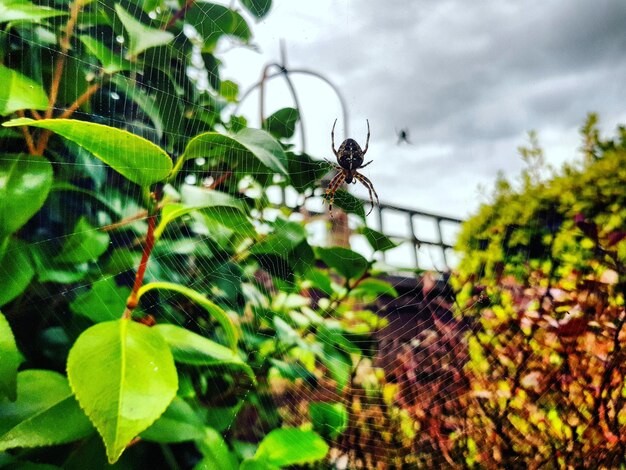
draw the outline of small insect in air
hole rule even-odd
[[[336,118],[331,131],[331,135],[332,149],[339,165],[333,163],[326,159],[338,172],[330,182],[325,194],[326,199],[330,198],[329,203],[329,213],[332,218],[332,207],[334,200],[335,193],[344,181],[348,184],[352,183],[356,184],[357,180],[361,182],[368,190],[371,204],[371,208],[366,215],[370,214],[374,206],[374,195],[378,205],[379,203],[378,196],[370,180],[357,171],[373,162],[373,159],[363,165],[364,157],[368,149],[370,134],[370,130],[369,121],[367,121],[368,132],[365,147],[363,150],[356,141],[350,138],[343,141],[338,150],[335,150],[334,131],[337,120]]]

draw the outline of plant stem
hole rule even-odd
[[[53,74],[53,78],[50,86],[48,107],[43,116],[48,119],[53,116],[54,109],[58,96],[60,86],[66,61],[71,44],[70,40],[74,33],[74,29],[83,3],[79,0],[75,0],[71,5],[70,10],[70,16],[65,27],[65,34],[60,41],[61,50]],[[50,130],[44,130],[41,134],[37,148],[37,155],[42,155],[51,134]]]
[[[176,22],[176,21],[180,19],[184,16],[186,12],[195,2],[195,0],[187,0],[182,8],[177,11],[165,25],[160,29],[165,30],[166,30],[173,26]]]
[[[158,198],[155,194],[151,195],[152,200],[148,209],[148,228],[141,259],[135,278],[131,293],[128,298],[125,311],[122,316],[123,319],[131,319],[133,310],[136,308],[138,301],[138,293],[142,285],[150,255],[154,247],[155,241],[154,233],[159,209]]]
[[[102,83],[95,83],[88,88],[81,96],[77,98],[75,102],[70,105],[71,106],[58,117],[62,119],[70,117],[73,113],[89,99],[100,87]]]
[[[31,155],[37,155],[37,151],[35,146],[34,141],[27,126],[22,126],[21,129],[25,139],[28,150]],[[18,116],[21,118],[25,117],[24,111],[20,110],[21,111],[17,111]]]

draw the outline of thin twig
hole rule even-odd
[[[36,155],[37,150],[35,146],[34,141],[27,126],[21,126],[22,133],[23,133],[26,144],[31,155]],[[25,117],[23,110],[17,111],[18,116],[22,118]]]
[[[91,96],[98,91],[101,86],[101,83],[97,83],[90,86],[81,96],[77,98],[75,102],[70,105],[59,117],[61,119],[70,117],[77,109],[81,107],[84,103],[88,101]]]
[[[177,11],[165,25],[160,29],[165,30],[166,30],[173,26],[176,22],[176,21],[180,19],[184,16],[186,12],[195,2],[195,0],[187,0],[182,8]]]

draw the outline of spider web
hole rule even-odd
[[[428,396],[428,404],[436,410],[448,405],[459,406],[468,390],[459,390],[454,375],[442,376],[436,372],[443,360],[460,368],[467,359],[461,338],[465,332],[451,313],[455,307],[452,301],[441,302],[447,291],[437,291],[439,275],[428,277],[431,291],[408,289],[393,301],[411,311],[410,315],[393,317],[379,336],[380,352],[376,360],[359,362],[358,393],[386,390],[395,391],[399,382],[408,383],[411,375],[421,371],[427,376],[415,379],[415,388],[404,390],[402,407],[393,406],[394,400],[360,398],[358,411],[352,402],[348,411],[350,423],[362,424],[359,420],[366,415],[369,420],[371,435],[364,438],[371,455],[355,459],[364,467],[377,465],[376,458],[389,458],[384,464],[394,465],[399,456],[393,454],[400,442],[389,435],[388,428],[405,432],[405,441],[422,442],[422,436],[428,436],[422,447],[407,445],[413,465],[444,467],[450,463],[439,454],[421,455],[431,446],[427,430],[418,427],[418,419],[403,411],[428,412],[418,406],[423,394]],[[76,320],[77,301],[90,293],[103,302],[117,305],[126,301],[125,292],[134,275],[137,258],[131,256],[131,249],[138,246],[147,227],[146,218],[140,217],[120,231],[114,226],[118,221],[141,214],[141,195],[136,187],[120,188],[119,183],[108,173],[105,166],[85,152],[78,152],[81,161],[64,161],[63,157],[53,161],[55,171],[78,176],[87,174],[102,182],[94,191],[114,204],[113,211],[94,209],[95,219],[85,232],[101,233],[104,229],[120,255],[95,272],[64,284],[60,293],[57,285],[44,286],[39,306],[31,305],[45,319],[51,310],[53,318],[41,339],[42,356],[49,359],[55,352],[54,348],[69,344],[62,327],[70,327]],[[153,254],[147,272],[147,280],[161,278],[161,270],[170,268],[177,273],[192,270],[194,278],[186,286],[223,300],[244,274],[227,270],[209,256],[217,248],[215,239],[192,217],[174,231],[165,232]],[[325,377],[319,377],[317,388],[289,385],[278,377],[273,378],[272,390],[285,423],[299,426],[307,421],[305,404],[311,400],[345,402],[345,396]],[[60,235],[58,231],[36,232],[43,225],[54,226],[64,220],[79,220],[77,209],[94,196],[78,193],[67,199],[60,190],[53,193],[47,204],[61,214],[61,221],[33,219],[26,229],[34,233],[33,245],[53,258],[71,235]],[[142,306],[144,312],[163,317],[204,333],[211,326],[199,319],[194,307],[174,300],[179,298],[162,294],[147,299]],[[383,226],[372,216],[366,222],[378,230],[391,227],[391,235],[404,239],[410,239],[414,231],[420,239],[436,239],[436,227],[416,218],[407,221],[403,214],[391,211],[384,214]],[[293,206],[299,203],[300,196],[294,189],[268,188],[267,196],[277,208],[255,213],[257,230],[262,232],[281,215],[280,205]],[[198,158],[186,171],[185,181],[188,187],[170,197],[185,199],[213,184],[221,176],[206,174],[206,159]],[[127,122],[103,114],[89,113],[82,116],[94,122],[104,122],[149,137],[155,132],[139,119]],[[386,253],[386,264],[411,269],[413,244],[406,242]],[[421,268],[443,272],[446,266],[439,250],[421,245],[418,252]],[[328,221],[320,220],[307,222],[307,236],[312,246],[328,244]],[[375,160],[365,174],[376,184],[376,166],[389,163],[376,143],[376,121],[372,118],[372,143],[367,156]],[[99,96],[102,107],[123,109],[133,106],[131,99],[112,90]],[[293,105],[282,87],[271,84],[268,88],[266,101],[274,109]],[[260,196],[254,177],[275,175],[260,167],[250,178],[240,182],[240,192],[254,199]],[[331,459],[338,468],[347,465],[346,452],[356,449],[358,442],[341,442],[331,450]],[[271,292],[271,287],[249,281],[244,283],[247,306],[260,302],[256,290],[264,294]],[[235,427],[256,426],[253,417],[241,416],[237,410],[221,431],[236,433]],[[370,259],[375,256],[362,235],[354,234],[351,239],[352,248]],[[323,213],[325,209],[320,188],[304,205],[310,213]],[[217,368],[206,390],[220,390],[226,386],[219,376],[227,370]],[[378,295],[370,304],[382,315],[391,303],[390,299]],[[327,133],[307,136],[309,141],[322,142],[325,149],[330,147],[330,118]],[[253,93],[241,112],[245,115],[257,115],[256,97]],[[177,71],[195,76],[200,89],[206,88],[206,78],[199,70]],[[457,228],[453,226],[445,229],[444,242],[453,246]],[[68,303],[73,306],[66,314],[59,314],[54,305]],[[348,219],[353,230],[364,223],[357,217],[351,214]],[[110,284],[114,279],[119,290],[116,294],[98,287]],[[290,213],[288,219],[300,222],[308,219],[303,214]],[[361,142],[365,135],[365,127],[357,125],[354,134],[362,135],[355,140]],[[225,50],[237,45],[223,39],[219,46]],[[286,280],[286,290],[298,291],[299,286]],[[180,95],[172,94],[166,96],[173,103],[182,99]],[[244,400],[253,389],[249,386],[240,395]],[[363,198],[367,197],[366,191],[360,188],[355,191]],[[381,200],[385,201],[385,190],[377,189]],[[449,252],[451,268],[455,265],[454,254]],[[194,254],[194,265],[189,267],[189,254]],[[226,401],[218,404],[225,409],[233,403]],[[427,386],[434,380],[438,380],[437,389]],[[104,8],[110,8],[109,2],[97,1]],[[125,255],[132,257],[132,269],[128,264]],[[293,139],[296,143],[301,136],[297,130]],[[236,271],[236,263],[229,263],[228,268]],[[326,150],[319,158],[332,157]],[[381,376],[381,365],[389,377]],[[194,107],[194,103],[187,101],[185,106]],[[111,217],[111,212],[117,213],[118,219]],[[62,370],[63,364],[52,364]],[[245,242],[245,236],[235,242]],[[259,333],[249,326],[251,333]],[[472,304],[461,309],[472,309]]]

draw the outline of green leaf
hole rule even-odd
[[[335,193],[334,200],[334,205],[342,209],[348,213],[352,213],[358,216],[365,221],[365,212],[363,202],[344,189],[340,189]]]
[[[36,214],[43,205],[50,191],[53,181],[53,173],[52,166],[49,161],[43,158],[21,154],[19,155],[5,155],[0,158],[0,238],[15,232],[25,224],[32,216]]]
[[[125,309],[126,303],[131,291],[130,288],[117,285],[114,277],[109,277],[95,282],[89,291],[81,293],[70,303],[70,308],[74,313],[88,318],[95,323],[114,320],[120,318]]]
[[[177,163],[177,168],[185,161],[191,158],[205,157],[213,160],[226,162],[232,167],[254,174],[269,170],[276,173],[287,174],[285,167],[286,161],[286,156],[280,144],[266,132],[259,130],[246,128],[231,137],[215,132],[209,132],[198,135],[189,142],[183,155]]]
[[[272,0],[241,0],[242,5],[254,16],[259,19],[264,17],[269,11],[272,5]]]
[[[4,315],[0,311],[0,394],[4,395],[12,401],[16,400],[17,374],[17,370],[23,359],[16,345],[14,336],[10,326]]]
[[[17,400],[12,403],[5,400],[0,400],[0,414],[3,418],[0,422],[0,451],[20,447],[26,448],[55,445],[74,441],[92,434],[94,430],[91,424],[78,405],[72,394],[66,378],[59,373],[43,370],[26,370],[17,375]]]
[[[353,279],[358,278],[365,273],[369,265],[368,261],[361,255],[349,249],[340,247],[323,248],[320,247],[316,248],[316,256],[325,263],[330,268],[336,270],[339,274],[348,279]]]
[[[171,324],[159,324],[153,327],[161,334],[170,347],[175,361],[186,364],[201,366],[232,365],[244,369],[247,374],[254,380],[256,380],[251,368],[246,364],[236,352],[222,345],[200,335],[181,327]]]
[[[323,352],[319,355],[320,359],[329,371],[331,376],[337,383],[338,390],[341,391],[349,381],[351,373],[352,363],[351,357],[347,354],[328,345],[326,345]]]
[[[136,86],[135,83],[128,78],[120,74],[116,74],[111,77],[111,81],[115,86],[115,90],[124,95],[135,102],[150,119],[153,123],[154,129],[158,137],[162,139],[164,127],[164,117],[154,96],[150,95],[142,88]]]
[[[126,319],[100,323],[89,328],[80,335],[69,353],[67,371],[70,384],[81,406],[100,434],[106,447],[109,463],[116,462],[129,442],[159,418],[175,396],[178,385],[177,374],[173,358],[167,343],[157,331]]]
[[[54,259],[55,262],[62,263],[82,263],[97,260],[107,249],[109,245],[109,235],[91,226],[85,217],[81,217],[75,227],[73,232],[64,244],[60,252]]]
[[[102,70],[108,74],[113,74],[117,72],[132,70],[133,64],[129,61],[121,57],[121,55],[110,50],[110,49],[100,42],[87,35],[81,35],[80,39],[90,53],[96,57],[102,64]]]
[[[282,138],[286,139],[290,138],[294,135],[296,124],[299,118],[299,113],[297,109],[287,107],[289,108],[284,108],[277,111],[268,117],[263,124],[263,128],[275,137],[279,139]]]
[[[396,289],[388,282],[374,278],[367,278],[362,281],[350,292],[350,296],[363,298],[372,301],[382,295],[394,297],[398,296]]]
[[[19,110],[29,109],[38,110],[46,110],[48,106],[48,98],[44,90],[40,84],[16,71],[7,67],[0,65],[0,82],[2,85],[0,88],[0,115],[5,116]]]
[[[348,418],[346,407],[341,403],[315,402],[309,403],[309,412],[314,429],[322,435],[330,439],[334,439],[339,435],[347,428]]]
[[[21,21],[28,22],[39,22],[44,19],[59,16],[66,15],[67,13],[63,11],[57,10],[41,5],[36,5],[31,2],[24,0],[0,0],[0,23]]]
[[[159,419],[140,435],[145,440],[162,443],[176,443],[202,439],[205,434],[203,421],[189,404],[181,398],[176,397]]]
[[[284,257],[306,239],[306,229],[299,223],[279,218],[273,223],[274,231],[268,235],[259,242],[251,247],[250,252],[252,255],[266,254],[276,255]]]
[[[231,319],[225,311],[211,301],[204,295],[194,290],[178,284],[167,282],[154,282],[142,286],[138,292],[138,299],[147,292],[154,289],[171,291],[176,292],[185,296],[206,310],[208,314],[218,322],[223,329],[232,351],[236,351],[239,334],[235,325]]]
[[[213,207],[202,210],[202,212],[206,217],[236,233],[248,237],[255,237],[257,234],[256,230],[247,215],[231,207]]]
[[[164,180],[170,173],[172,166],[171,158],[161,149],[150,141],[126,131],[104,125],[70,119],[46,119],[37,121],[26,118],[20,118],[3,123],[2,126],[11,127],[24,125],[48,129],[74,142],[89,151],[131,181],[143,187]]]
[[[239,87],[236,83],[229,80],[225,80],[220,83],[219,93],[222,97],[226,99],[226,101],[232,103],[236,103],[239,92]]]
[[[6,249],[4,256],[0,262],[0,307],[13,300],[27,288],[35,274],[35,270],[29,254],[29,247],[22,241],[11,239]]]
[[[247,222],[248,228],[253,226],[241,212],[244,210],[243,202],[223,192],[187,185],[182,186],[182,195],[183,203],[175,203],[165,205],[162,210],[160,223],[155,230],[155,238],[159,239],[167,225],[173,221],[194,211],[202,210],[219,207],[229,207],[232,211],[226,211],[226,216],[232,212],[238,212],[242,216],[235,221],[242,223]],[[217,215],[219,218],[223,211],[218,211]],[[208,214],[212,211],[206,211]]]
[[[323,324],[318,327],[318,340],[327,346],[333,346],[341,352],[345,352],[347,354],[359,354],[362,350],[351,341],[346,338],[339,329],[330,327]]]
[[[320,179],[329,171],[327,165],[323,162],[313,160],[308,154],[298,154],[287,152],[289,177],[291,184],[298,192],[302,192],[309,188],[318,188]]]
[[[135,57],[146,50],[153,47],[163,46],[173,41],[174,37],[172,33],[158,29],[149,27],[143,24],[130,14],[120,5],[116,3],[115,8],[116,12],[128,35],[129,41],[127,58]]]
[[[239,470],[280,470],[280,468],[274,465],[272,465],[262,460],[250,459],[246,459],[240,464]]]
[[[252,35],[250,29],[245,20],[239,13],[221,5],[204,1],[195,1],[186,13],[185,20],[197,30],[204,40],[204,52],[210,52],[213,50],[221,36],[228,35],[235,37],[246,43],[249,41]]]
[[[255,460],[260,460],[275,466],[284,466],[310,463],[324,458],[328,452],[329,448],[323,439],[316,433],[312,431],[307,431],[295,428],[282,428],[273,430],[262,440],[254,457]]]
[[[397,247],[401,244],[395,242],[388,237],[384,234],[371,228],[366,226],[363,226],[357,231],[365,236],[368,242],[375,251],[381,251],[383,252]]]
[[[203,439],[196,441],[196,445],[204,457],[194,468],[194,470],[238,470],[237,460],[233,452],[231,452],[223,437],[216,430],[209,428],[205,428],[205,434]]]
[[[269,359],[272,365],[280,374],[284,378],[293,382],[297,379],[302,379],[309,384],[315,385],[317,382],[317,377],[300,363],[289,363],[276,359]]]

